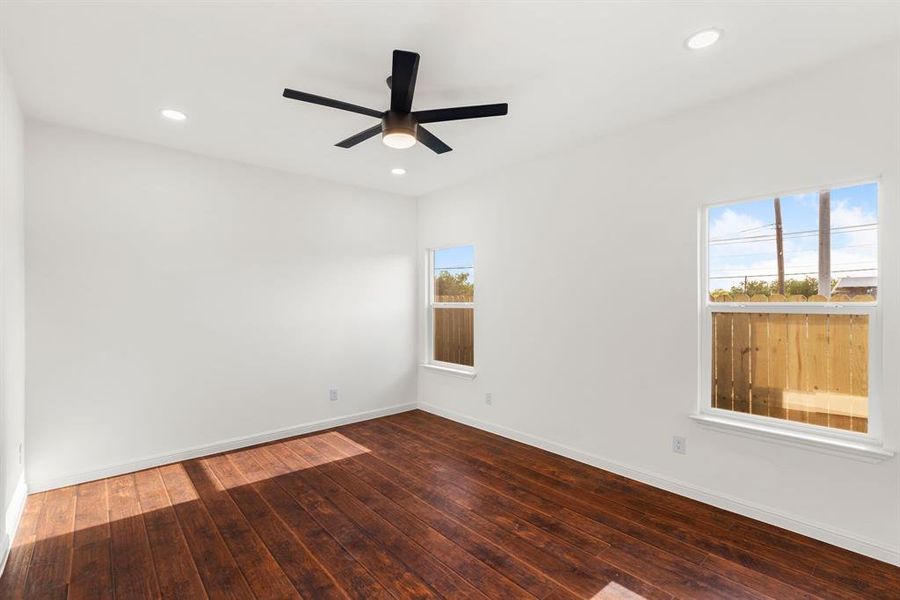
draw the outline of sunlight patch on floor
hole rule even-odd
[[[369,449],[337,431],[323,433],[196,459],[183,463],[178,463],[82,484],[48,491],[42,501],[49,505],[50,509],[41,508],[40,520],[50,520],[29,536],[19,536],[13,545],[31,544],[62,536],[66,537],[88,531],[101,537],[109,537],[109,522],[137,517],[187,503],[201,501],[198,488],[224,494],[232,489],[282,477],[298,471],[330,464],[368,453]],[[117,495],[121,500],[114,511],[108,503],[110,495]],[[36,496],[29,501],[38,502]],[[270,451],[277,446],[278,452]]]
[[[591,598],[591,600],[646,600],[643,596],[629,590],[616,582],[609,582],[606,586]]]
[[[338,432],[329,432],[310,436],[290,439],[270,445],[229,452],[223,456],[238,464],[241,475],[241,485],[251,484],[283,476],[288,473],[325,465],[370,452],[368,448],[360,445]],[[213,477],[217,490],[229,489],[235,485],[224,485],[219,478]],[[277,456],[285,457],[284,450],[288,448],[290,461],[282,462]],[[279,452],[270,452],[275,446],[279,446]],[[290,470],[283,468],[289,462]],[[273,460],[279,468],[274,468]]]

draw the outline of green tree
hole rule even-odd
[[[798,295],[802,295],[806,297],[818,294],[818,282],[816,278],[808,276],[803,279],[790,279],[785,281],[785,296]],[[832,286],[833,288],[834,282],[833,281]]]
[[[738,286],[733,286],[730,291],[731,296],[739,294],[745,294],[751,297],[756,294],[769,295],[773,293],[773,289],[777,288],[777,284],[774,285],[769,282],[760,280],[749,280]]]
[[[757,294],[768,296],[778,293],[777,281],[748,280],[740,284],[732,287],[728,291],[721,289],[713,290],[710,294],[714,300],[725,295],[733,296],[743,294],[750,296]],[[784,296],[801,295],[808,297],[818,294],[818,279],[809,275],[802,279],[786,279]],[[832,290],[837,283],[834,278],[831,283]]]
[[[435,296],[446,296],[463,297],[467,299],[472,299],[474,292],[474,283],[469,281],[469,272],[461,272],[456,274],[452,274],[447,271],[441,271],[435,279]]]

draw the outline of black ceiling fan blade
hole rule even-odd
[[[415,87],[420,56],[416,53],[400,50],[393,50],[393,56],[391,82],[391,111],[407,113],[411,111],[412,103]]]
[[[361,114],[377,118],[382,118],[383,112],[345,102],[307,93],[285,88],[283,94],[284,97],[301,101]]]
[[[422,127],[418,125],[416,135],[418,141],[436,153],[441,154],[451,151],[452,148],[428,131]]]
[[[419,123],[428,123],[498,116],[502,116],[508,114],[508,104],[503,103],[501,104],[496,104],[462,107],[417,111],[413,113]]]
[[[346,148],[350,148],[382,132],[382,124],[380,123],[370,128],[369,128],[335,144],[335,146]]]

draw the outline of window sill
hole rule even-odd
[[[762,424],[745,422],[706,414],[695,414],[690,417],[702,426],[734,434],[812,450],[871,463],[876,463],[892,458],[895,453],[879,446],[859,441],[838,439],[807,432],[792,431]]]
[[[455,369],[455,368],[436,365],[432,364],[424,363],[420,365],[420,366],[426,369],[452,376],[471,380],[476,377],[476,372],[473,370]]]

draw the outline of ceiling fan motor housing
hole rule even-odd
[[[383,135],[394,134],[405,134],[416,137],[417,133],[417,122],[411,113],[403,113],[392,111],[387,111],[382,119],[382,129]]]

